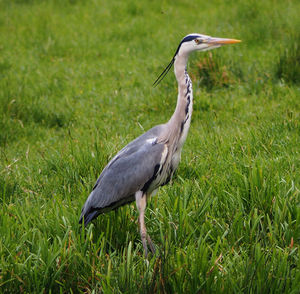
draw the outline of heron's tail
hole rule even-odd
[[[79,224],[82,224],[83,220],[84,222],[84,226],[86,227],[91,221],[97,217],[100,213],[98,210],[93,210],[91,211],[90,211],[86,213],[85,214],[83,210],[82,212],[79,220]]]

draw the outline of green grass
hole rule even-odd
[[[299,253],[300,231],[300,162],[299,13],[300,1],[76,1],[0,0],[0,206],[0,293],[7,293],[245,293],[300,293],[300,266]],[[146,220],[148,231],[157,247],[158,254],[145,261],[138,231],[136,208],[134,204],[101,216],[83,232],[78,223],[81,208],[97,177],[112,156],[124,145],[154,125],[168,121],[175,107],[177,88],[174,76],[170,73],[158,87],[152,88],[152,83],[173,55],[181,38],[191,32],[242,39],[241,44],[192,55],[189,69],[193,82],[195,103],[191,128],[182,156],[182,161],[171,185],[164,186],[148,205]]]

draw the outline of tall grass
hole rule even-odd
[[[300,233],[299,171],[300,167],[299,145],[299,72],[298,19],[299,3],[295,1],[177,1],[173,2],[109,1],[0,1],[0,206],[0,292],[5,293],[224,293],[300,293],[299,249]],[[138,231],[137,212],[134,204],[101,216],[84,231],[78,223],[81,208],[97,177],[108,161],[121,147],[154,125],[167,121],[176,106],[176,82],[171,73],[157,89],[150,86],[172,56],[181,38],[191,32],[242,39],[242,44],[191,56],[189,69],[193,82],[195,100],[192,124],[179,168],[170,185],[164,186],[148,204],[146,215],[147,229],[157,247],[157,254],[145,261]]]
[[[282,79],[286,82],[290,83],[299,84],[300,82],[300,49],[299,45],[300,41],[300,36],[299,34],[297,35],[293,35],[289,36],[291,40],[288,40],[288,45],[283,48],[277,67],[277,77]]]

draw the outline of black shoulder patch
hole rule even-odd
[[[156,179],[158,171],[160,167],[160,164],[156,164],[154,168],[154,172],[152,177],[146,182],[141,190],[142,191],[145,193],[148,189],[153,181]]]

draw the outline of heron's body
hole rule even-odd
[[[207,46],[200,49],[192,46],[202,44],[197,42],[201,38],[211,38],[203,35],[193,34],[184,38],[180,44],[171,62],[163,73],[159,78],[167,72],[174,62],[174,70],[178,85],[178,95],[176,108],[172,116],[168,122],[154,127],[131,142],[120,151],[108,164],[103,170],[86,202],[83,207],[80,219],[86,225],[100,214],[119,207],[135,200],[140,213],[139,218],[142,241],[147,256],[146,238],[152,251],[154,251],[154,247],[149,236],[146,232],[146,228],[144,222],[144,215],[147,199],[155,190],[169,182],[178,166],[180,160],[182,148],[187,136],[191,120],[193,105],[193,99],[192,84],[187,72],[186,67],[189,54],[195,50],[207,50]],[[219,47],[218,43],[210,41],[211,47]],[[237,42],[236,40],[224,39],[213,39],[216,40],[228,40],[232,43]]]

